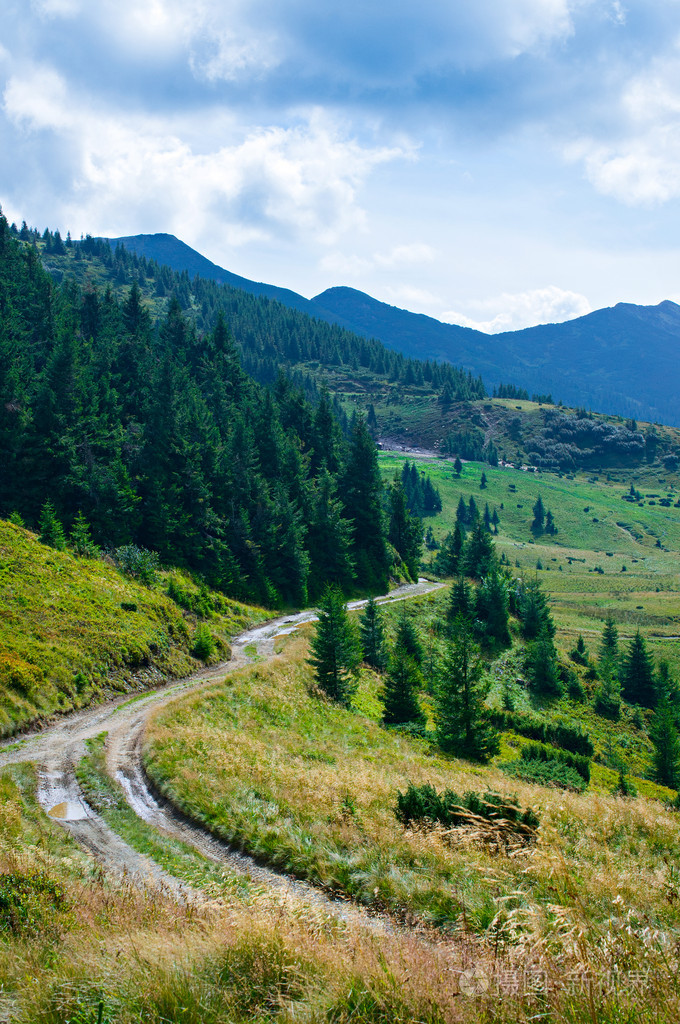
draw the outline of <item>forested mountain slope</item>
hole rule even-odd
[[[565,323],[542,325],[518,331],[489,335],[385,304],[354,288],[332,287],[309,301],[291,291],[252,282],[220,269],[171,235],[140,235],[120,239],[129,249],[181,270],[226,282],[255,294],[275,297],[285,304],[364,336],[374,338],[410,358],[447,360],[484,379],[490,387],[506,380],[537,393],[551,393],[566,404],[652,421],[680,425],[676,396],[680,384],[680,365],[676,356],[680,345],[680,307],[669,301],[647,307],[623,302]]]
[[[98,261],[92,254],[101,243],[65,246],[58,235],[20,240],[0,217],[0,439],[4,460],[0,484],[0,517],[18,513],[35,528],[48,500],[69,530],[82,510],[98,544],[112,551],[132,543],[158,552],[164,562],[184,566],[227,593],[271,606],[304,603],[330,580],[345,590],[384,588],[390,575],[409,575],[398,543],[394,517],[405,516],[397,485],[384,497],[373,442],[361,417],[344,432],[326,391],[311,400],[283,374],[266,390],[244,370],[222,311],[226,300],[210,281],[190,292],[187,276],[177,279],[172,297],[157,296],[161,308],[145,301],[138,279],[154,280],[156,292],[165,290],[163,274],[121,254],[114,260],[108,245]],[[42,267],[40,248],[76,269],[91,266],[94,274],[60,275],[58,286]],[[267,322],[261,324],[262,345],[270,344],[261,361],[277,366]],[[278,323],[271,332],[297,341],[298,335]],[[306,317],[309,344],[323,343]],[[270,303],[250,297],[265,318]],[[198,330],[198,317],[210,317],[211,330]],[[336,345],[337,330],[323,324],[324,334]],[[250,361],[259,366],[255,332]],[[117,278],[119,298],[106,278]],[[199,313],[194,305],[198,296],[204,304]]]
[[[281,371],[315,404],[326,386],[333,409],[345,431],[355,411],[367,416],[371,434],[386,447],[418,446],[465,459],[504,460],[553,470],[602,469],[625,472],[656,462],[661,469],[673,468],[680,457],[680,434],[673,428],[639,424],[632,419],[552,406],[551,395],[530,395],[526,388],[506,384],[493,390],[499,397],[489,397],[481,380],[447,363],[406,358],[374,339],[366,338],[251,291],[162,266],[155,261],[89,236],[79,243],[63,242],[57,232],[40,234],[25,227],[13,232],[32,247],[57,284],[72,279],[84,290],[97,290],[101,297],[109,288],[119,302],[125,302],[133,281],[137,284],[152,322],[160,325],[174,299],[197,335],[213,331],[219,314],[224,315],[243,369],[260,383],[272,387]],[[176,239],[171,236],[143,236],[166,241],[171,254],[177,251]],[[220,271],[195,253],[197,269]]]

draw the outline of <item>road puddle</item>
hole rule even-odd
[[[81,820],[87,817],[87,811],[81,804],[69,801],[64,801],[52,807],[48,812],[49,816],[61,820],[66,820],[70,821],[77,820]]]

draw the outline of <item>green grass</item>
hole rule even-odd
[[[88,754],[80,760],[76,773],[79,784],[88,802],[114,831],[138,852],[150,858],[171,875],[187,883],[194,888],[203,890],[215,896],[235,895],[247,900],[253,888],[249,878],[227,869],[222,865],[206,858],[192,846],[160,833],[140,819],[126,802],[120,786],[110,778],[106,771],[105,756],[106,732],[87,742]]]
[[[181,699],[157,713],[149,728],[144,760],[151,776],[170,799],[212,831],[282,869],[405,918],[415,916],[445,928],[466,925],[483,935],[516,904],[533,919],[536,934],[557,944],[548,903],[593,939],[606,924],[616,894],[658,927],[678,927],[680,913],[663,896],[672,851],[680,840],[680,821],[654,800],[621,801],[595,791],[582,795],[558,792],[507,777],[492,766],[485,768],[440,755],[426,743],[383,728],[365,713],[375,699],[375,677],[364,673],[358,704],[363,713],[352,713],[321,701],[307,693],[311,675],[304,661],[304,643],[300,640],[285,662],[240,673],[200,694]],[[402,830],[393,813],[397,790],[404,790],[410,782],[459,791],[491,789],[505,794],[518,793],[521,805],[535,807],[541,816],[540,845],[530,856],[497,862],[472,842],[451,845],[443,836]],[[517,755],[508,738],[500,753]]]
[[[148,688],[167,676],[176,677],[193,671],[202,664],[191,656],[195,618],[179,607],[165,593],[167,578],[162,572],[153,588],[139,584],[102,559],[85,559],[44,546],[31,532],[0,519],[0,735],[8,735],[38,718],[84,706],[109,691]],[[216,611],[210,617],[210,628],[217,641],[215,660],[228,655],[228,639],[244,627],[267,616],[264,611],[246,607],[214,594]],[[182,582],[189,592],[199,590],[187,577]]]

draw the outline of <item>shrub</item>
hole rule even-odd
[[[440,794],[429,783],[418,787],[410,783],[406,793],[398,792],[396,806],[394,812],[399,821],[407,828],[413,823],[430,822],[452,827],[469,824],[469,815],[466,811],[491,821],[503,819],[535,829],[539,824],[539,818],[532,809],[522,810],[515,796],[505,797],[490,791],[484,793],[466,792],[462,797],[449,789]]]
[[[493,722],[498,728],[504,731],[513,731],[520,735],[559,747],[565,750],[588,757],[592,757],[594,753],[594,746],[588,734],[562,721],[551,722],[542,720],[535,716],[507,710],[493,710],[490,714]]]
[[[42,872],[8,873],[0,875],[0,933],[28,936],[53,929],[55,921],[55,911],[64,911],[69,909],[70,903],[63,888]]]
[[[522,747],[520,756],[522,761],[556,761],[566,765],[576,771],[587,784],[590,780],[590,759],[584,756],[539,743],[530,743]]]
[[[113,560],[122,572],[149,586],[155,582],[159,566],[159,560],[156,552],[134,545],[128,545],[117,548],[113,553]]]
[[[543,761],[537,760],[516,760],[498,765],[506,774],[545,786],[557,787],[572,790],[576,792],[582,792],[587,786],[586,782],[575,769],[560,761],[554,760]]]

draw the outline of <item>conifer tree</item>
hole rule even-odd
[[[405,603],[402,607],[402,614],[398,622],[395,639],[395,648],[401,648],[408,656],[412,658],[417,666],[421,666],[424,659],[424,653],[422,643],[420,637],[412,619],[407,615]]]
[[[362,587],[379,592],[386,588],[389,577],[389,557],[386,543],[384,518],[382,508],[382,483],[375,445],[363,419],[357,419],[353,431],[349,455],[344,472],[341,494],[345,507],[345,514],[352,524],[352,555],[355,561],[357,580]]]
[[[509,614],[508,585],[506,577],[499,570],[495,569],[482,578],[476,594],[476,612],[477,618],[482,624],[486,639],[502,645],[510,644],[510,635],[508,626]]]
[[[641,704],[647,707],[653,707],[656,698],[653,663],[647,651],[645,641],[638,630],[631,642],[622,670],[622,685],[624,696],[629,702]]]
[[[604,625],[600,643],[599,664],[600,671],[612,673],[618,670],[619,657],[618,640],[618,633],[612,617],[608,616]]]
[[[680,740],[674,718],[673,710],[669,700],[665,695],[659,702],[653,717],[650,729],[650,734],[654,747],[654,778],[661,784],[676,789],[680,789]]]
[[[461,574],[451,588],[446,609],[446,618],[450,626],[454,626],[458,617],[471,623],[473,616],[475,603],[468,583],[464,576]]]
[[[466,526],[468,523],[468,508],[461,494],[457,507],[456,514],[456,524],[464,535]]]
[[[601,670],[601,681],[595,692],[593,704],[595,711],[602,716],[615,721],[619,719],[621,710],[621,687],[615,669],[611,668],[611,663],[607,661],[605,670]]]
[[[457,455],[454,464],[454,471],[457,476],[460,476],[462,471],[462,463],[459,457]]]
[[[348,708],[356,688],[354,673],[360,658],[359,643],[353,625],[348,616],[342,593],[336,586],[328,585],[320,603],[316,632],[310,643],[311,657],[307,660],[314,667],[316,681],[320,689],[331,699]]]
[[[544,529],[546,534],[553,535],[557,532],[557,528],[555,524],[554,519],[552,512],[548,509],[546,512],[545,523],[545,527]]]
[[[49,500],[45,502],[41,511],[39,523],[39,538],[42,543],[58,550],[64,550],[66,546],[66,539],[62,524],[58,518],[54,507]]]
[[[462,557],[462,565],[465,575],[475,578],[480,579],[491,571],[496,565],[496,559],[491,536],[485,528],[482,520],[478,516],[475,521],[470,535],[466,541]]]
[[[75,518],[73,526],[70,533],[70,544],[76,554],[82,557],[91,558],[95,558],[99,556],[100,550],[97,545],[93,542],[91,535],[90,526],[80,509]]]
[[[385,725],[398,725],[410,723],[424,724],[425,718],[418,699],[418,692],[422,684],[422,674],[416,662],[401,645],[397,643],[389,660],[389,665],[380,696],[384,704],[383,721]]]
[[[533,515],[533,520],[531,526],[532,532],[537,533],[543,532],[545,519],[545,509],[540,495],[539,495],[532,509]]]
[[[439,745],[443,750],[468,759],[485,762],[497,753],[499,748],[499,737],[490,720],[489,712],[485,704],[490,684],[483,680],[483,664],[469,627],[461,622],[457,635],[449,642],[435,696],[435,720]]]
[[[360,621],[360,637],[363,654],[363,660],[370,666],[378,671],[383,671],[387,662],[387,654],[385,644],[384,616],[379,606],[372,596],[367,603]]]
[[[388,538],[400,556],[411,579],[417,581],[422,550],[422,521],[408,511],[405,491],[400,479],[396,475],[389,492],[389,504],[390,512]]]
[[[485,489],[487,486],[487,479],[486,475],[484,471],[483,470],[481,475],[480,482],[480,489]]]
[[[554,695],[560,692],[560,685],[557,667],[557,656],[552,637],[548,631],[544,629],[537,638],[527,645],[527,674],[531,688],[541,695]]]

